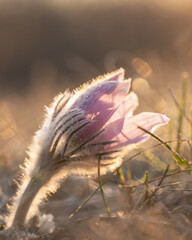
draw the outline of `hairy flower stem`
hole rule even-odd
[[[42,179],[32,178],[31,179],[26,188],[21,198],[18,206],[12,223],[12,227],[17,228],[19,228],[23,226],[25,222],[29,209],[31,205],[37,194],[41,188],[45,183]]]

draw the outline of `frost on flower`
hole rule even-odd
[[[42,199],[49,191],[54,192],[59,185],[58,180],[68,175],[75,173],[83,175],[91,175],[96,173],[98,159],[98,155],[102,153],[101,169],[103,173],[116,167],[122,162],[123,149],[125,149],[129,146],[142,142],[150,136],[137,127],[138,125],[150,131],[168,122],[168,118],[162,114],[149,112],[145,112],[135,115],[132,114],[138,105],[138,100],[136,94],[130,91],[131,79],[124,80],[124,70],[120,69],[112,73],[102,76],[85,85],[71,93],[67,91],[57,96],[51,106],[47,110],[46,118],[42,126],[35,136],[28,153],[29,159],[26,160],[24,170],[24,178],[13,205],[8,221],[10,225],[16,226],[24,223],[27,218],[29,212],[33,212],[31,206],[37,206],[38,199]]]

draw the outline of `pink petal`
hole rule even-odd
[[[130,88],[130,82],[129,80],[127,81],[118,81],[114,82],[110,81],[104,82],[88,90],[87,91],[86,93],[79,97],[75,104],[71,107],[74,108],[78,108],[84,111],[85,116],[86,116],[94,122],[85,128],[85,130],[81,133],[81,137],[85,138],[94,134],[98,131],[99,131],[110,118],[112,116],[119,106],[124,100]]]
[[[100,107],[102,108],[104,103],[104,105],[108,104],[108,108],[112,108],[114,105],[118,105],[118,107],[120,103],[115,103],[121,98],[125,99],[124,98],[127,94],[130,88],[131,80],[126,80],[128,81],[111,81],[103,82],[97,85],[92,87],[85,92],[84,94],[80,95],[76,102],[75,102],[71,108],[79,108],[83,110],[84,110],[85,114],[89,114],[94,109],[98,107],[98,105],[95,106],[95,104],[99,104],[99,108]]]
[[[122,147],[130,144],[142,142],[149,138],[151,136],[137,127],[138,126],[140,126],[145,129],[149,131],[153,131],[154,130],[160,126],[168,123],[169,119],[164,115],[157,113],[143,112],[132,117],[126,118],[122,118],[115,121],[108,125],[106,131],[101,135],[97,138],[97,142],[104,141],[109,141],[114,140],[119,142],[117,143],[111,144],[108,148],[108,149],[112,149]]]
[[[117,120],[118,119],[124,118],[126,117],[130,117],[132,116],[134,111],[138,106],[138,100],[137,96],[133,91],[126,96],[124,100],[119,106],[112,116],[111,117],[107,123],[108,124]]]

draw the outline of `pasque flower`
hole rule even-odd
[[[101,152],[111,150],[116,150],[122,147],[141,142],[147,139],[150,136],[136,126],[141,126],[147,130],[152,131],[156,128],[168,122],[168,118],[164,115],[157,113],[147,112],[143,112],[134,116],[133,113],[138,105],[138,100],[136,94],[130,91],[131,80],[124,80],[124,70],[122,69],[105,76],[89,85],[86,90],[80,91],[74,102],[70,107],[70,109],[76,108],[82,110],[87,119],[91,119],[91,123],[82,130],[76,137],[76,142],[80,142],[97,134],[100,130],[104,129],[104,131],[92,141],[92,143],[97,142],[98,144],[104,142],[106,143],[112,141],[108,144],[104,144],[98,148]],[[95,151],[90,148],[90,155]]]
[[[25,166],[23,172],[23,180],[13,203],[12,209],[7,221],[9,226],[20,227],[18,226],[23,225],[33,211],[33,206],[37,206],[38,200],[43,198],[49,192],[55,191],[59,185],[58,181],[70,174],[76,173],[89,175],[94,174],[97,164],[98,155],[102,154],[102,168],[104,172],[119,165],[122,161],[122,155],[123,149],[146,140],[150,136],[136,126],[138,125],[150,131],[168,122],[168,118],[160,113],[145,112],[137,114],[133,116],[134,111],[138,105],[138,100],[136,94],[130,91],[131,79],[124,80],[124,70],[120,69],[116,71],[98,78],[76,90],[72,93],[66,91],[55,98],[52,104],[47,110],[46,118],[42,126],[36,134],[30,147],[28,153],[29,157],[25,162]]]

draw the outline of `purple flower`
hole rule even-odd
[[[140,126],[148,131],[152,131],[162,125],[167,124],[169,120],[166,116],[159,113],[147,112],[143,112],[133,116],[134,111],[138,105],[138,100],[136,94],[130,91],[131,80],[124,80],[124,69],[119,69],[119,70],[100,78],[78,92],[78,96],[69,108],[72,109],[77,109],[81,110],[86,118],[91,120],[91,123],[81,130],[75,137],[74,142],[79,143],[85,141],[93,136],[103,129],[105,130],[88,143],[93,145],[94,147],[97,142],[97,148],[93,148],[89,147],[89,152],[86,148],[86,152],[90,154],[95,151],[112,151],[128,145],[143,142],[150,136],[136,126]],[[105,144],[100,144],[98,143],[107,143]],[[107,142],[111,142],[108,145]]]
[[[150,131],[168,122],[168,118],[160,113],[144,112],[133,116],[133,112],[138,105],[137,95],[130,91],[131,80],[124,80],[124,69],[119,70],[101,77],[85,85],[81,88],[71,93],[67,91],[57,96],[51,106],[47,110],[47,115],[40,129],[38,130],[28,151],[29,159],[26,159],[22,175],[23,179],[19,181],[21,185],[14,200],[10,214],[7,219],[7,227],[14,227],[14,229],[21,226],[34,214],[34,210],[38,205],[39,201],[50,192],[54,192],[59,186],[60,180],[71,174],[90,175],[95,175],[97,171],[98,154],[103,153],[101,167],[102,173],[114,169],[122,163],[124,151],[116,152],[128,146],[142,142],[150,136],[136,126],[138,125]]]

